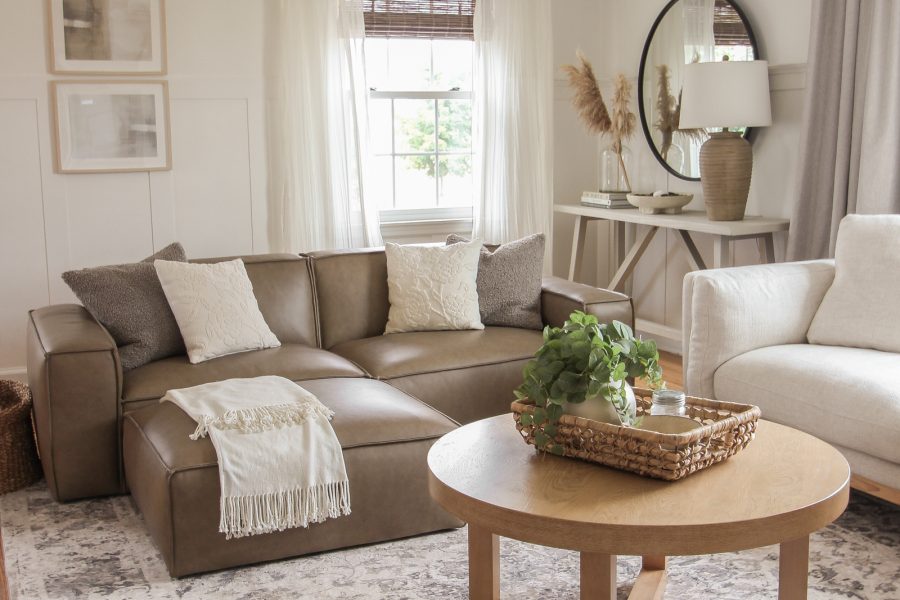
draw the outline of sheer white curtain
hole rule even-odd
[[[714,10],[715,0],[682,0],[683,9],[684,47],[685,63],[698,62],[715,62],[714,50],[715,46],[714,23]]]
[[[544,232],[548,238],[547,247],[549,252],[552,226],[552,95],[554,74],[550,4],[549,0],[477,0],[474,18],[475,42],[475,64],[473,125],[475,141],[475,182],[474,235],[487,241],[501,243],[533,233]]]
[[[273,0],[267,4],[267,44],[266,53],[268,94],[269,232],[271,249],[286,252],[377,245],[381,242],[376,208],[366,195],[365,182],[368,128],[366,84],[363,45],[365,38],[362,9],[360,0]]]

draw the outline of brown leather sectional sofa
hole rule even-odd
[[[283,345],[279,348],[239,353],[192,366],[185,356],[169,357],[123,373],[112,337],[79,305],[53,305],[30,312],[28,332],[28,377],[34,396],[34,412],[42,463],[51,494],[60,502],[130,491],[172,575],[178,576],[457,527],[462,524],[432,503],[427,490],[426,453],[435,440],[460,424],[507,412],[523,366],[541,344],[540,331],[493,327],[478,331],[421,332],[383,335],[389,309],[385,255],[382,250],[322,251],[305,256],[261,255],[243,257],[263,316]],[[351,487],[352,515],[309,527],[227,541],[218,531],[219,486],[215,452],[209,440],[189,441],[195,425],[175,404],[157,402],[167,390],[228,378],[279,374],[300,383],[336,412],[332,423],[343,448]],[[560,325],[574,309],[584,310],[604,320],[634,321],[631,300],[623,295],[551,277],[543,283],[542,312],[544,323]]]

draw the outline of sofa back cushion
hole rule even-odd
[[[848,215],[840,223],[836,244],[834,280],[817,311],[807,334],[810,343],[826,345],[868,348],[889,352],[900,353],[900,215]]]
[[[270,329],[282,343],[293,343],[316,347],[318,342],[314,292],[310,270],[309,259],[289,254],[264,254],[239,257],[243,261],[261,312]],[[232,260],[237,257],[198,259],[191,262],[210,263]]]
[[[387,324],[389,308],[386,259],[384,251],[380,249],[320,251],[310,254],[315,278],[322,347],[328,349],[341,342],[382,335]]]

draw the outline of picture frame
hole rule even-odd
[[[162,75],[166,73],[165,0],[46,0],[49,47],[48,57],[50,73],[58,74],[111,75]]]
[[[171,138],[168,107],[169,103],[167,82],[147,80],[127,81],[95,81],[67,80],[51,82],[50,88],[55,147],[55,172],[60,173],[94,173],[158,171],[171,170]]]

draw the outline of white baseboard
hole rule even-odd
[[[0,368],[0,379],[10,379],[23,382],[26,382],[27,378],[27,372],[25,367],[13,367],[11,368]]]

